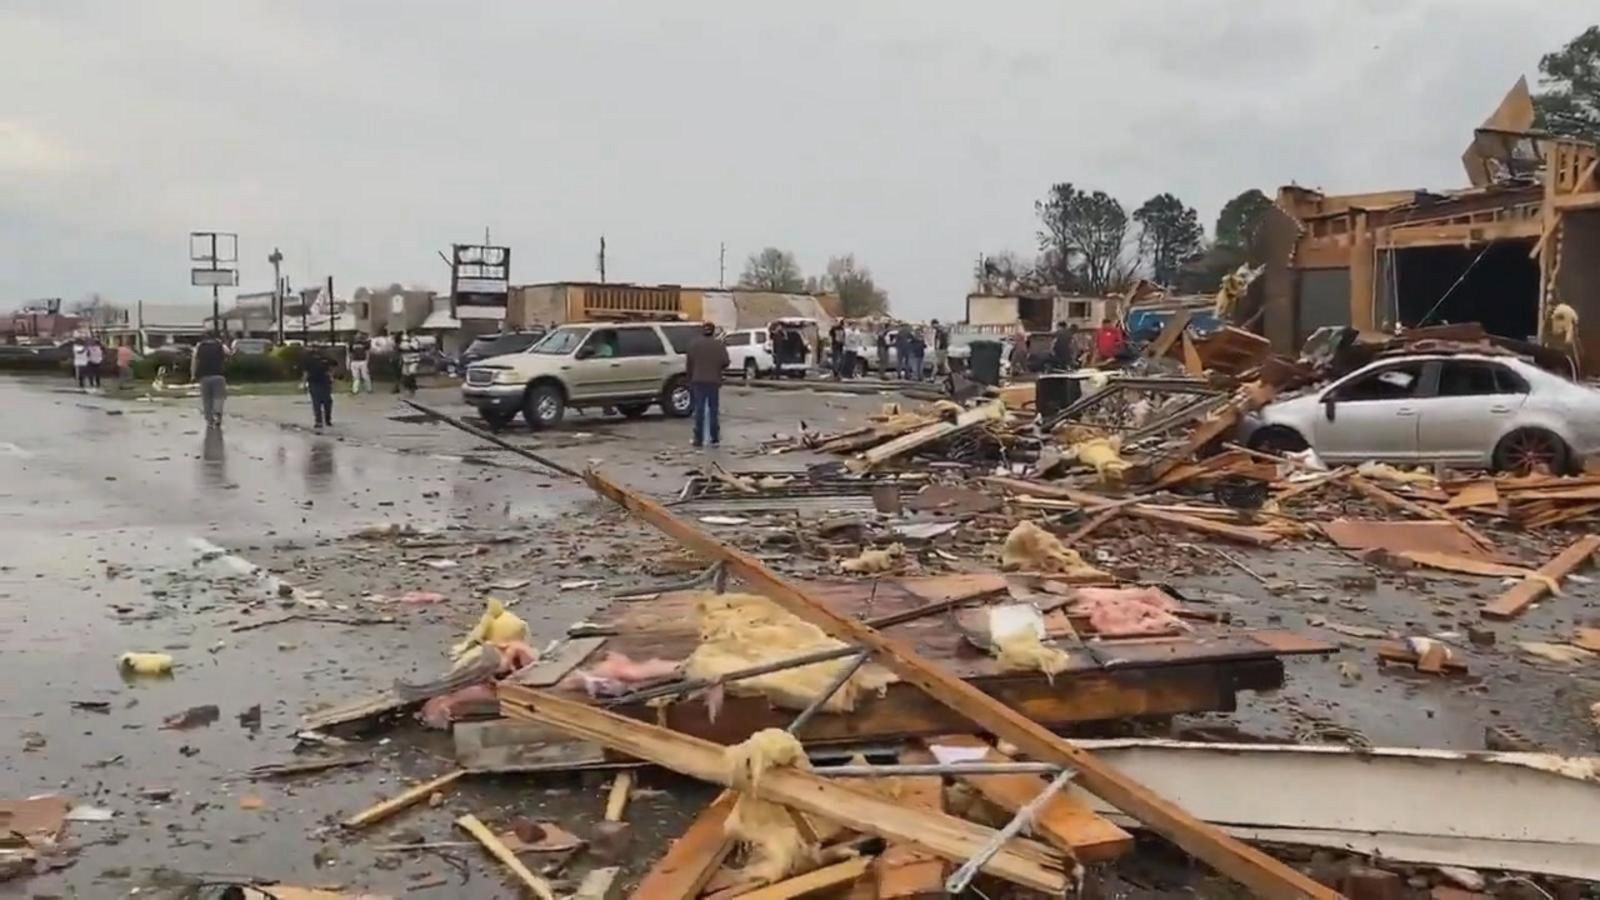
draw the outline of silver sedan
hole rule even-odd
[[[1240,437],[1249,447],[1292,452],[1311,447],[1328,464],[1358,463],[1371,460],[1411,464],[1436,462],[1458,467],[1526,471],[1541,465],[1554,472],[1568,472],[1580,465],[1584,457],[1600,450],[1600,391],[1569,381],[1518,358],[1483,354],[1401,356],[1378,360],[1326,386],[1269,404],[1245,420]]]

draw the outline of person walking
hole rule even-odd
[[[714,447],[720,445],[720,390],[725,370],[729,364],[729,355],[724,342],[715,335],[715,325],[705,322],[701,335],[694,340],[686,353],[687,379],[690,387],[694,429],[692,445],[698,449],[708,442]]]
[[[421,358],[421,348],[416,339],[407,332],[402,332],[397,342],[399,357],[399,376],[398,389],[403,389],[408,396],[415,396],[418,388],[417,375]]]
[[[302,385],[309,395],[313,412],[315,429],[320,430],[325,426],[332,426],[333,381],[332,376],[332,363],[321,349],[312,348],[302,357],[303,378]]]
[[[949,373],[948,356],[950,336],[948,328],[942,325],[938,319],[933,319],[932,323],[935,358],[935,376],[941,377]]]
[[[85,390],[87,386],[88,348],[85,340],[81,338],[75,338],[71,344],[72,362],[76,381],[80,390]]]
[[[87,348],[87,374],[90,386],[97,391],[101,386],[101,372],[105,361],[103,345],[97,339],[90,337]]]
[[[889,331],[887,326],[881,324],[877,330],[876,339],[877,365],[877,377],[882,380],[887,380],[890,376],[888,362],[889,340]]]
[[[371,343],[363,332],[357,332],[350,342],[347,352],[351,379],[351,392],[353,396],[359,394],[364,386],[368,394],[373,393],[369,359],[371,352]]]
[[[210,331],[194,349],[191,358],[191,381],[199,387],[202,412],[208,427],[221,427],[226,396],[225,364],[227,352],[215,331]]]

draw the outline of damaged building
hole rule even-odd
[[[1534,131],[1535,111],[1526,81],[1522,79],[1475,134],[1462,159],[1471,186],[1445,191],[1406,189],[1354,194],[1333,194],[1298,186],[1283,187],[1257,234],[1253,255],[1265,268],[1243,317],[1258,317],[1259,329],[1279,352],[1292,352],[1320,326],[1350,326],[1367,331],[1477,321],[1491,334],[1521,340],[1547,340],[1555,307],[1565,303],[1578,313],[1578,358],[1600,360],[1600,181],[1595,144]]]

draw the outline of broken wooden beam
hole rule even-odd
[[[635,900],[692,900],[701,893],[733,848],[734,840],[726,834],[726,823],[737,799],[736,792],[724,791],[706,807],[683,834],[671,843],[666,852],[645,875],[631,896]]]
[[[634,771],[626,770],[617,774],[610,787],[604,813],[604,821],[611,822],[621,822],[628,802],[634,779]]]
[[[1399,496],[1379,486],[1363,476],[1356,474],[1348,479],[1348,484],[1359,493],[1369,498],[1420,517],[1449,522],[1486,551],[1492,553],[1498,552],[1493,542],[1474,528],[1448,512],[1421,504]]]
[[[345,820],[342,824],[345,829],[359,829],[379,821],[416,803],[426,800],[435,792],[451,784],[465,774],[465,770],[457,769],[431,780],[415,786],[395,797],[377,804]]]
[[[1122,501],[1108,499],[1095,494],[1055,485],[998,476],[989,476],[984,481],[1018,494],[1048,497],[1076,502],[1089,511],[1097,513],[1108,508],[1119,509],[1127,515],[1201,532],[1254,546],[1269,546],[1281,540],[1281,535],[1260,529],[1213,521],[1183,514],[1161,511],[1136,503],[1118,506]]]
[[[996,421],[1004,418],[1004,404],[997,402],[989,402],[958,413],[952,421],[939,421],[866,451],[861,456],[846,461],[846,467],[853,473],[862,474],[897,457],[905,455],[934,442],[954,435],[988,421]]]
[[[471,835],[493,856],[516,875],[519,881],[542,900],[557,900],[549,883],[526,867],[517,856],[474,815],[468,814],[457,818],[456,824]]]
[[[819,892],[855,881],[866,873],[872,862],[872,857],[858,856],[774,883],[739,895],[740,900],[789,900]]]
[[[763,772],[754,796],[837,822],[852,830],[877,835],[889,840],[911,841],[952,861],[966,861],[993,836],[995,831],[955,817],[910,809],[885,797],[822,778],[802,769],[770,768]],[[526,688],[502,684],[499,689],[503,714],[556,727],[634,757],[644,759],[693,778],[727,786],[732,781],[723,746],[612,713],[581,702]],[[1012,840],[984,868],[990,874],[1036,890],[1060,893],[1067,885],[1063,859],[1058,852],[1032,840]]]
[[[1098,797],[1129,814],[1205,862],[1270,900],[1336,897],[1340,896],[1297,870],[1199,820],[1016,710],[1010,709],[942,667],[920,657],[907,642],[885,636],[855,620],[836,613],[755,558],[679,518],[654,501],[591,469],[584,477],[593,489],[709,560],[725,562],[731,571],[781,608],[818,627],[836,639],[874,651],[874,659],[911,684],[1034,759],[1072,767],[1079,772],[1078,783]],[[827,808],[821,814],[837,820],[839,811]],[[926,833],[911,838],[927,846]],[[502,688],[502,697],[517,689]]]
[[[944,896],[945,862],[910,842],[896,842],[889,844],[874,863],[875,897],[879,900],[920,900]],[[912,776],[895,778],[893,795],[909,807],[943,814],[943,779],[937,776]],[[899,758],[902,764],[914,765],[932,762],[934,757],[919,749],[901,751]]]
[[[1600,552],[1600,535],[1590,535],[1580,538],[1519,583],[1480,609],[1480,613],[1484,618],[1507,619],[1516,617],[1528,606],[1549,593],[1554,584],[1587,562],[1596,552]]]

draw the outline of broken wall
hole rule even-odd
[[[1252,286],[1247,302],[1235,315],[1236,321],[1246,322],[1259,310],[1263,315],[1258,331],[1269,340],[1274,350],[1281,353],[1294,353],[1298,350],[1295,299],[1298,278],[1293,261],[1296,246],[1302,236],[1300,223],[1275,204],[1265,215],[1251,247],[1250,263],[1265,267],[1263,274]]]
[[[1296,347],[1317,329],[1324,326],[1347,326],[1351,324],[1350,294],[1350,268],[1299,270],[1296,302]]]

